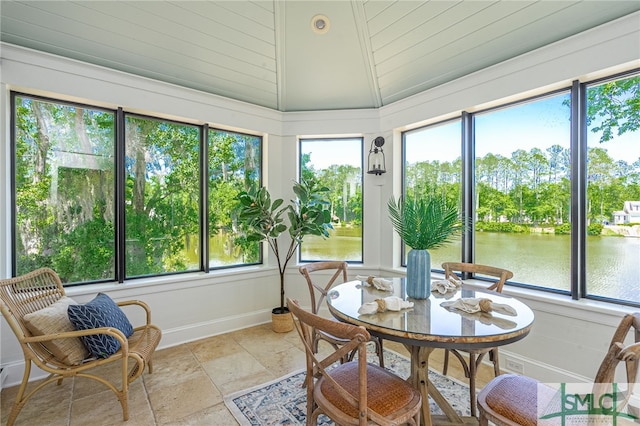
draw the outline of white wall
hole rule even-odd
[[[367,149],[372,137],[385,136],[388,174],[378,177],[365,174],[364,195],[365,252],[363,265],[352,265],[350,274],[402,274],[397,251],[400,247],[385,213],[386,200],[400,189],[399,131],[409,126],[480,107],[524,93],[569,85],[572,80],[640,66],[640,13],[627,17],[377,110],[356,110],[323,112],[283,113],[90,65],[5,44],[1,45],[0,132],[3,141],[0,153],[0,199],[5,207],[0,212],[0,277],[9,276],[10,226],[8,91],[15,90],[112,107],[122,106],[125,110],[149,113],[263,135],[265,139],[265,181],[277,197],[291,197],[290,182],[296,178],[297,136],[353,135],[364,136]],[[69,288],[69,294],[80,302],[88,301],[99,291],[105,291],[118,301],[138,297],[151,305],[154,320],[164,331],[161,348],[269,321],[271,308],[279,303],[277,272],[271,261],[266,266],[138,280],[123,284],[106,284]],[[527,338],[504,349],[501,355],[523,363],[525,373],[549,381],[579,380],[593,375],[624,308],[513,290],[505,290],[518,296],[536,311],[535,327]],[[22,355],[15,338],[3,319],[1,326],[0,364],[10,372],[5,386],[17,383],[22,375]],[[306,285],[293,266],[287,275],[287,295],[304,301],[308,299]]]

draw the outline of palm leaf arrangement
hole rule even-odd
[[[458,208],[454,205],[448,205],[444,197],[434,196],[435,197],[398,199],[397,203],[393,196],[388,203],[389,216],[394,229],[406,244],[413,249],[420,250],[436,249],[452,241],[454,236],[458,235],[465,227],[459,216]]]

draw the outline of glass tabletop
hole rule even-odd
[[[465,284],[457,292],[443,295],[433,291],[428,299],[422,300],[407,298],[405,290],[405,278],[389,278],[393,283],[393,291],[389,292],[378,290],[358,280],[344,283],[332,288],[327,297],[328,308],[337,319],[365,327],[372,333],[386,338],[416,345],[463,349],[499,346],[519,340],[527,335],[534,321],[534,313],[527,305],[512,297]],[[469,314],[459,310],[442,306],[442,302],[453,302],[461,298],[483,298],[490,299],[492,303],[507,305],[515,310],[515,315],[498,312],[481,312]],[[414,303],[412,308],[396,311],[379,312],[372,314],[359,314],[358,311],[362,304],[393,295]]]

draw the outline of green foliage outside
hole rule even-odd
[[[15,238],[17,273],[21,274],[43,266],[54,267],[64,280],[70,283],[114,279],[116,263],[116,218],[124,211],[126,275],[131,277],[199,269],[200,195],[200,127],[126,114],[124,181],[124,206],[116,206],[115,177],[122,174],[115,167],[115,112],[15,96],[15,111]],[[477,159],[476,229],[491,232],[526,232],[532,228],[554,228],[556,233],[565,233],[569,222],[571,192],[568,149],[555,145],[544,151],[537,148],[515,151],[508,157],[489,154]],[[591,87],[588,91],[588,120],[591,130],[599,134],[599,145],[592,144],[588,151],[587,217],[590,235],[603,235],[602,224],[611,221],[613,212],[621,209],[624,200],[640,200],[640,158],[617,162],[609,156],[606,148],[617,136],[640,131],[640,77],[635,77]],[[241,264],[259,261],[259,243],[248,237],[239,236],[234,214],[239,195],[260,181],[260,137],[211,130],[209,134],[208,182],[209,214],[205,220],[211,235],[223,239],[222,252],[210,253],[209,262],[225,257],[224,264]],[[308,159],[302,158],[302,179],[314,178],[320,188],[325,186],[328,215],[333,223],[357,225],[362,224],[362,170],[350,166],[336,165],[324,170],[313,170]],[[459,159],[451,162],[427,161],[407,166],[405,173],[407,196],[416,199],[437,194],[451,204],[459,207],[462,197],[459,179],[461,165]],[[506,172],[514,174],[505,186]]]
[[[475,225],[475,229],[479,232],[493,232],[516,233],[529,233],[531,229],[527,226],[508,222],[490,222],[478,221]]]
[[[557,235],[570,235],[571,233],[571,225],[568,223],[554,227],[554,233]]]
[[[596,223],[592,223],[594,224],[590,224],[587,228],[587,234],[591,236],[598,236],[602,234],[602,231],[604,227],[602,224]]]
[[[476,159],[476,218],[475,227],[477,231],[526,233],[535,228],[554,228],[556,234],[568,233],[571,201],[570,150],[559,145],[554,145],[543,151],[535,146],[528,151],[520,149],[513,151],[509,157],[489,153]],[[588,175],[587,196],[588,200],[587,211],[589,235],[600,235],[598,226],[612,221],[614,211],[622,210],[624,201],[640,200],[640,159],[632,158],[628,161],[616,161],[607,153],[606,144],[615,142],[616,137],[626,133],[635,132],[640,135],[640,76],[590,87],[588,91],[588,123],[592,132],[599,134],[598,145],[590,144],[587,154]],[[426,197],[430,194],[440,193],[453,203],[462,199],[459,177],[461,170],[461,158],[454,161],[425,161],[406,165],[405,181],[408,194],[415,197]]]
[[[53,267],[67,283],[114,279],[116,259],[115,140],[115,116],[112,112],[86,109],[22,97],[16,97],[16,261],[19,275],[43,266]],[[199,269],[200,165],[200,127],[126,114],[125,119],[125,168],[124,180],[125,264],[127,277],[142,276]],[[220,236],[227,241],[222,252],[210,252],[210,260],[225,259],[226,264],[243,264],[245,252],[253,259],[258,259],[258,244],[246,244],[245,251],[233,244],[232,212],[237,204],[236,195],[260,179],[260,137],[210,130],[209,135],[209,228],[211,235]]]
[[[327,195],[327,199],[329,203],[329,210],[333,223],[338,223],[342,226],[362,226],[362,173],[361,168],[343,164],[334,164],[325,169],[316,170],[311,163],[312,159],[311,154],[303,154],[301,157],[301,174],[303,179],[313,179],[321,186],[328,188]]]

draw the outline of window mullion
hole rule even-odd
[[[115,178],[116,208],[115,239],[115,278],[117,282],[123,283],[125,278],[126,258],[125,240],[126,236],[125,229],[125,184],[126,180],[125,159],[125,115],[122,107],[118,107],[116,114],[116,138],[115,145],[116,169]]]
[[[571,96],[571,139],[570,143],[571,149],[571,186],[572,200],[571,223],[572,227],[571,236],[571,295],[575,301],[586,294],[585,264],[586,260],[585,250],[586,246],[586,161],[587,157],[586,136],[586,87],[577,80],[572,83]]]
[[[201,188],[200,204],[200,269],[206,272],[210,272],[209,255],[209,228],[208,224],[209,210],[209,146],[208,142],[209,129],[208,124],[204,124],[201,129],[200,152],[200,190]]]
[[[461,179],[462,191],[462,211],[463,219],[469,225],[462,235],[462,262],[474,263],[474,251],[475,207],[475,169],[474,165],[475,153],[475,146],[474,115],[467,112],[462,112],[462,145],[461,149],[462,161],[462,175]]]

